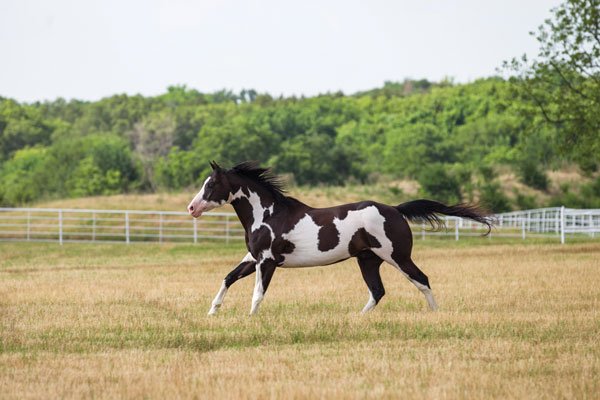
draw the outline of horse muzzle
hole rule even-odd
[[[188,210],[189,214],[195,218],[196,218],[200,217],[202,213],[211,209],[215,207],[208,203],[210,202],[204,201],[206,200],[202,200],[198,202],[196,202],[192,201],[188,206]]]

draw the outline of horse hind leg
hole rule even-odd
[[[397,267],[402,273],[406,275],[409,280],[423,293],[427,301],[429,306],[432,311],[436,311],[438,307],[432,292],[429,282],[428,278],[414,263],[410,258],[398,263],[399,267]]]
[[[383,254],[382,249],[373,249],[378,255],[397,269],[419,289],[424,295],[431,310],[436,311],[438,307],[429,284],[428,278],[414,263],[409,257],[396,261],[390,254]]]
[[[381,258],[372,252],[367,250],[359,253],[356,257],[364,280],[368,287],[370,295],[369,300],[362,310],[362,313],[366,313],[374,308],[385,294],[385,290],[380,275],[380,266],[383,261]]]

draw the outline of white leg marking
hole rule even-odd
[[[419,283],[419,282],[412,280],[411,280],[420,291],[424,294],[429,306],[432,311],[437,311],[438,307],[433,295],[432,290],[428,287]]]
[[[375,235],[378,240],[382,243],[387,244],[385,241],[389,242],[389,249],[390,250],[386,251],[386,246],[381,246],[384,248],[376,249],[378,248],[372,249],[372,251],[387,262],[393,266],[415,285],[424,295],[429,306],[432,311],[436,311],[438,308],[437,304],[433,296],[432,290],[428,287],[410,278],[393,259],[391,256],[392,251],[391,250],[392,246],[390,240],[384,235]]]
[[[364,307],[362,311],[362,313],[366,313],[371,310],[375,307],[377,303],[376,302],[371,291],[369,291],[370,295],[370,298],[366,305]]]
[[[214,315],[218,310],[222,304],[226,293],[227,293],[227,288],[224,280],[219,291],[212,302],[212,304],[210,309],[208,313],[208,315]]]
[[[213,301],[210,309],[207,315],[214,315],[219,309],[223,302],[225,296],[228,290],[224,280],[218,292]],[[242,263],[246,262],[255,261],[250,252],[248,252],[241,262]]]
[[[262,262],[261,264],[257,264],[256,269],[256,280],[252,300],[252,304],[250,314],[251,315],[255,314],[258,310],[260,304],[264,296],[262,281],[262,274],[261,270]]]

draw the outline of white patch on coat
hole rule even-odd
[[[282,267],[303,267],[330,264],[350,257],[349,244],[353,236],[360,228],[364,228],[367,232],[377,238],[380,243],[388,241],[390,250],[392,248],[391,243],[387,238],[383,229],[384,218],[375,206],[371,206],[358,210],[350,210],[344,219],[334,218],[333,222],[339,234],[339,242],[333,249],[322,251],[318,249],[318,234],[321,227],[315,223],[309,212],[287,233],[281,236],[295,245],[292,253],[283,255],[285,259]]]
[[[257,193],[252,191],[248,189],[249,195],[246,195],[241,188],[234,194],[230,194],[227,204],[237,199],[246,198],[250,205],[252,210],[253,222],[250,231],[253,232],[257,230],[262,226],[266,226],[271,233],[271,240],[274,240],[274,233],[271,227],[263,222],[264,220],[264,215],[266,210],[270,211],[269,212],[269,216],[273,214],[274,207],[274,203],[267,207],[263,207],[261,201],[260,197]]]
[[[211,178],[210,175],[205,181],[197,195],[194,197],[188,206],[188,211],[192,206],[194,210],[189,213],[196,218],[200,216],[203,213],[223,205],[227,202],[225,200],[218,202],[205,200],[204,197],[207,185]]]
[[[236,194],[230,193],[227,203],[229,203],[228,204],[239,198],[246,197],[241,188],[235,193]]]
[[[194,198],[193,198],[191,203],[196,203],[203,199],[207,183],[208,183],[211,178],[210,175],[204,182],[200,190]]]
[[[253,232],[260,228],[263,224],[263,219],[265,211],[269,208],[264,208],[261,203],[260,196],[256,193],[249,190],[249,195],[247,198],[250,204],[252,209],[253,219],[253,223],[251,227],[251,232]]]
[[[240,264],[246,262],[252,262],[256,261],[250,252],[249,251],[241,261]]]

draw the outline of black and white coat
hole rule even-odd
[[[198,218],[203,213],[228,203],[232,205],[244,228],[248,252],[242,260],[225,278],[219,291],[213,301],[209,314],[215,314],[222,304],[227,290],[237,280],[256,272],[256,278],[250,314],[256,313],[277,267],[294,268],[333,264],[356,256],[363,277],[369,289],[370,297],[362,312],[372,310],[385,293],[379,271],[380,266],[385,260],[405,276],[424,294],[431,310],[438,309],[427,277],[411,260],[412,235],[406,219],[425,220],[435,224],[440,222],[436,213],[470,218],[490,226],[487,217],[477,207],[462,205],[448,206],[428,200],[419,200],[395,206],[391,206],[369,201],[348,204],[326,208],[313,208],[284,194],[279,179],[255,163],[245,162],[227,170],[212,162],[213,171],[189,205],[188,210],[193,217]]]

